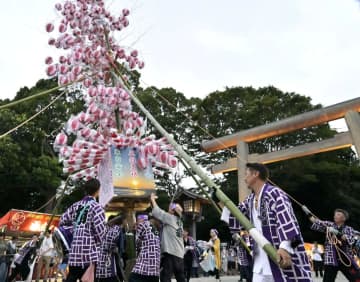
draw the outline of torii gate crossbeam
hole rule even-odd
[[[347,101],[323,108],[297,115],[278,121],[259,126],[219,138],[202,142],[202,147],[205,152],[212,152],[236,146],[237,150],[237,157],[230,159],[224,163],[217,165],[212,168],[212,173],[218,173],[227,171],[238,170],[239,200],[243,201],[249,192],[244,181],[246,162],[253,162],[270,163],[309,155],[334,150],[348,147],[354,145],[358,154],[360,153],[360,116],[358,112],[360,111],[360,97]],[[248,149],[248,143],[291,132],[299,129],[321,124],[338,119],[344,117],[350,132],[335,135],[334,137],[329,139],[297,146],[283,150],[261,154],[249,154]]]

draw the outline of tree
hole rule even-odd
[[[147,109],[164,128],[168,132],[173,135],[174,139],[183,146],[184,150],[190,154],[194,154],[193,144],[199,144],[199,140],[196,139],[196,135],[193,134],[192,121],[191,117],[196,109],[196,103],[200,100],[192,99],[188,99],[181,93],[172,88],[157,89],[154,87],[149,87],[144,90],[139,92],[138,97]],[[166,191],[171,197],[179,188],[183,188],[180,180],[185,176],[178,172],[173,174],[165,173],[164,176],[157,178],[157,187]],[[159,138],[161,137],[158,132],[151,123],[148,122],[148,130],[147,134],[154,134]],[[135,111],[139,112],[136,106]]]
[[[10,134],[6,138],[0,139],[2,151],[0,165],[0,194],[3,195],[4,204],[0,207],[0,212],[4,213],[10,208],[17,208],[35,210],[50,199],[56,193],[56,189],[64,177],[56,155],[53,150],[52,145],[55,134],[61,130],[66,119],[72,114],[79,111],[83,105],[76,99],[79,94],[79,90],[75,89],[71,93],[64,95],[49,108],[34,119]],[[17,105],[11,108],[5,109],[0,111],[0,134],[4,133],[25,121],[41,110],[58,96],[62,92],[58,91],[52,93]],[[39,80],[34,87],[30,89],[26,87],[21,88],[14,99],[15,101],[57,86],[57,82],[54,79],[50,80]],[[48,205],[47,210],[52,211],[52,205]],[[7,100],[5,101],[0,101],[0,104],[11,102]]]
[[[276,163],[269,165],[271,173],[271,179],[296,199],[305,204],[320,218],[331,219],[331,214],[335,206],[348,209],[352,215],[357,215],[360,202],[350,195],[359,193],[359,184],[357,159],[351,148],[328,153]],[[273,87],[255,89],[251,87],[236,87],[212,93],[205,97],[198,106],[198,111],[192,115],[201,127],[205,129],[210,133],[206,135],[197,129],[196,133],[204,139],[223,136],[251,128],[315,109],[321,108],[321,105],[311,105],[311,98],[292,93],[284,93]],[[309,128],[255,142],[249,145],[249,153],[263,153],[321,140],[331,137],[337,132],[330,129],[328,125],[320,125]],[[196,156],[197,161],[204,166],[220,163],[231,157],[235,157],[236,151],[225,150],[206,155],[199,152]],[[224,192],[232,199],[237,199],[237,173],[225,173],[221,185]],[[309,231],[309,222],[299,207],[294,203],[295,210],[306,239],[311,241],[319,238],[317,233]],[[219,225],[218,219],[213,219],[213,213],[209,212],[206,216],[215,227]],[[327,205],[319,207],[319,199]],[[355,228],[359,228],[358,224],[354,224]],[[339,187],[345,188],[339,191]]]
[[[343,155],[354,155],[350,149],[346,149],[320,155],[316,155],[298,159],[291,160],[276,164],[271,165],[272,179],[281,187],[294,198],[301,203],[305,204],[318,217],[325,220],[332,220],[335,208],[342,208],[348,211],[351,215],[349,224],[357,230],[360,226],[356,219],[359,215],[360,202],[358,197],[360,192],[360,179],[359,174],[360,170],[357,164],[352,162],[347,162]],[[301,225],[305,239],[312,241],[324,241],[324,234],[319,233],[315,233],[309,229],[310,223],[308,219],[302,211],[300,206],[293,202],[294,209]]]
[[[268,87],[256,89],[251,87],[235,87],[211,93],[203,99],[186,97],[172,88],[158,89],[154,87],[143,89],[137,87],[139,99],[165,129],[174,136],[175,140],[204,168],[220,163],[235,155],[233,150],[225,150],[215,153],[207,154],[201,151],[201,141],[230,134],[319,108],[322,105],[311,105],[311,98],[294,93],[285,93],[274,87]],[[83,105],[78,98],[81,93],[80,89],[76,89],[71,93],[63,96],[46,112],[0,141],[0,194],[5,203],[0,209],[4,213],[11,207],[35,209],[55,194],[55,189],[64,178],[56,156],[52,150],[52,144],[55,134],[62,129],[63,123],[71,114],[81,112]],[[356,219],[359,214],[360,174],[357,157],[351,149],[344,149],[333,152],[280,162],[269,165],[272,180],[293,197],[310,208],[320,218],[331,219],[333,208],[340,207],[350,210],[351,218]],[[332,137],[336,132],[327,125],[321,125],[251,143],[249,147],[250,153],[263,153],[321,140]],[[52,94],[33,101],[21,104],[17,107],[0,111],[0,133],[4,133],[43,108],[61,92],[57,91]],[[186,188],[184,182],[178,182],[188,174],[180,169],[176,176],[169,174],[155,177],[161,198],[161,204],[166,210],[169,200],[179,187]],[[217,226],[224,241],[231,240],[227,227],[221,222],[211,206],[205,206],[203,213],[205,220],[198,224],[198,238],[207,240],[209,228]],[[223,191],[237,203],[237,172],[224,173],[222,178],[213,179],[221,186]],[[309,230],[309,222],[300,208],[294,203],[294,207],[306,240],[318,240],[324,237]],[[40,80],[33,89],[23,88],[18,92],[15,101],[56,85],[55,80]],[[82,196],[81,190],[75,189],[73,193],[65,198],[59,211],[65,209],[68,205]],[[148,122],[148,134],[154,134],[161,137],[154,127]],[[349,222],[359,229],[358,223],[354,220]],[[139,77],[135,75],[134,80],[138,81]],[[9,102],[5,99],[0,104]]]

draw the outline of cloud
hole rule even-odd
[[[210,92],[229,86],[251,86],[258,87],[273,85],[285,91],[292,91],[312,97],[315,103],[331,104],[359,96],[358,91],[360,36],[360,6],[357,0],[295,0],[291,1],[231,0],[224,2],[209,0],[170,2],[163,0],[156,0],[149,2],[145,0],[125,0],[124,2],[110,1],[115,10],[120,10],[123,5],[135,9],[131,15],[131,21],[128,38],[123,43],[132,42],[141,36],[140,41],[133,47],[138,48],[146,64],[141,74],[146,83],[160,87],[171,86],[189,96],[203,97]],[[33,9],[31,1],[13,0],[3,7],[0,13],[0,29],[3,39],[0,48],[0,83],[3,89],[0,94],[0,98],[13,97],[20,87],[26,85],[30,87],[39,79],[45,76],[44,57],[55,51],[46,45],[47,35],[44,30],[44,23],[56,17],[52,7],[56,0],[38,0],[37,9]]]
[[[245,37],[238,34],[231,34],[223,32],[211,30],[200,30],[196,35],[197,39],[202,46],[202,48],[213,49],[218,52],[228,52],[236,54],[236,55],[245,56],[251,55],[253,48],[251,48],[248,38]]]

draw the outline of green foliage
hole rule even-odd
[[[5,213],[9,208],[14,208],[35,210],[52,198],[63,177],[61,173],[62,169],[52,148],[52,144],[55,136],[62,128],[64,123],[71,114],[79,112],[83,108],[83,104],[77,100],[78,92],[75,88],[74,92],[64,95],[49,108],[34,119],[4,138],[0,140],[0,184],[0,195],[3,203],[0,208],[0,213]],[[0,111],[0,134],[3,134],[29,118],[41,110],[60,94],[60,90],[54,92]],[[35,86],[30,89],[26,87],[20,89],[14,100],[18,100],[41,92],[57,86],[56,80],[39,80]],[[52,211],[52,205],[47,206],[47,211]],[[0,101],[0,105],[11,101]]]
[[[138,93],[138,97],[148,110],[167,132],[171,133],[176,141],[191,155],[195,155],[199,151],[200,138],[199,140],[192,130],[195,128],[191,118],[196,108],[197,99],[188,99],[181,93],[172,88],[164,88],[159,90],[154,87],[150,87]],[[171,196],[176,192],[179,187],[180,178],[185,177],[178,174],[176,175],[166,174],[162,177],[157,178],[157,187],[168,192],[168,195]],[[147,134],[155,134],[159,138],[161,137],[157,131],[149,121]],[[134,111],[139,111],[135,106]]]
[[[73,204],[75,202],[81,200],[84,196],[85,194],[83,190],[78,186],[69,194],[63,197],[57,210],[57,213],[60,214]]]
[[[311,105],[311,98],[294,93],[285,93],[274,87],[266,87],[257,89],[250,87],[235,87],[211,93],[203,99],[186,97],[172,88],[157,89],[153,87],[141,89],[138,84],[140,76],[135,72],[132,78],[136,83],[137,95],[148,110],[188,153],[205,169],[235,156],[234,151],[226,150],[208,154],[203,153],[200,147],[201,141],[230,134],[283,119],[294,115],[321,108],[321,105]],[[64,177],[52,148],[53,139],[71,114],[77,113],[83,109],[83,105],[78,98],[80,89],[75,89],[72,93],[65,95],[48,110],[26,125],[0,141],[0,194],[2,201],[0,212],[4,213],[11,208],[36,209],[52,196]],[[320,218],[331,219],[334,208],[346,208],[351,214],[350,224],[359,230],[360,202],[360,171],[357,157],[350,148],[337,151],[270,164],[271,180],[300,202],[308,207]],[[332,137],[336,132],[325,124],[262,140],[249,145],[250,153],[263,153],[287,148]],[[61,92],[57,91],[52,94],[0,111],[0,134],[2,134],[42,109]],[[209,240],[209,229],[216,227],[219,231],[222,241],[229,241],[230,237],[227,226],[219,220],[219,216],[212,206],[204,206],[203,211],[204,220],[198,223],[197,239]],[[157,177],[159,205],[166,210],[172,195],[180,188],[184,188],[185,184],[181,181],[188,173],[178,172],[175,176],[167,173],[162,177]],[[231,172],[216,180],[226,194],[236,203],[238,198],[238,181],[236,172]],[[309,230],[309,223],[298,205],[293,203],[294,208],[306,240],[324,240],[324,235]],[[56,86],[56,80],[41,80],[32,88],[23,87],[17,94],[15,100],[25,97]],[[64,198],[58,210],[59,213],[84,195],[80,189],[76,189]],[[148,122],[148,133],[161,137],[152,125]],[[0,105],[11,101],[0,101]],[[192,224],[187,220],[186,225]]]

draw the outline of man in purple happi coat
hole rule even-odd
[[[160,224],[154,219],[148,220],[148,215],[142,214],[137,216],[136,231],[136,245],[137,257],[136,262],[133,268],[129,278],[129,282],[158,282],[160,274],[160,229]]]
[[[85,272],[90,265],[94,266],[98,263],[101,241],[105,235],[106,230],[105,225],[105,214],[103,209],[100,204],[96,202],[96,197],[98,196],[100,188],[100,182],[96,179],[91,179],[85,183],[83,187],[87,196],[70,206],[62,216],[60,222],[60,226],[74,226],[73,234],[73,238],[69,255],[69,273],[66,282],[74,282],[82,277]]]
[[[238,281],[242,282],[244,278],[246,282],[251,282],[252,280],[252,253],[251,251],[251,255],[248,250],[239,242],[238,246],[237,247],[237,256],[240,275],[240,280]],[[248,248],[251,246],[249,234],[245,231],[241,231],[239,236],[241,236],[243,240],[244,244],[245,242]]]
[[[291,203],[285,193],[280,189],[267,183],[269,173],[267,169],[263,164],[257,163],[248,163],[245,178],[246,183],[252,192],[238,207],[241,211],[263,235],[278,251],[279,263],[278,265],[268,258],[264,250],[254,242],[252,247],[253,253],[253,281],[274,281],[278,282],[287,281],[294,281],[303,282],[312,281],[309,262],[305,250],[302,237],[298,223],[293,211]],[[226,220],[225,214],[229,212],[225,207],[222,218],[229,223],[230,229],[234,232],[239,232],[242,228],[237,220],[231,216]]]
[[[325,243],[324,272],[323,282],[331,282],[335,281],[338,271],[341,271],[349,281],[360,281],[359,268],[353,258],[352,250],[352,246],[355,241],[355,235],[354,230],[351,226],[344,225],[349,216],[347,211],[340,209],[336,209],[334,212],[334,222],[328,221],[323,221],[314,217],[310,217],[311,222],[313,222],[311,229],[321,232],[326,233]]]
[[[119,237],[122,231],[123,217],[119,216],[110,216],[106,228],[106,232],[105,236],[102,240],[100,250],[100,258],[98,263],[96,266],[96,276],[97,282],[116,282],[123,281],[122,273],[117,273],[116,260],[116,256],[118,253],[118,248]]]

